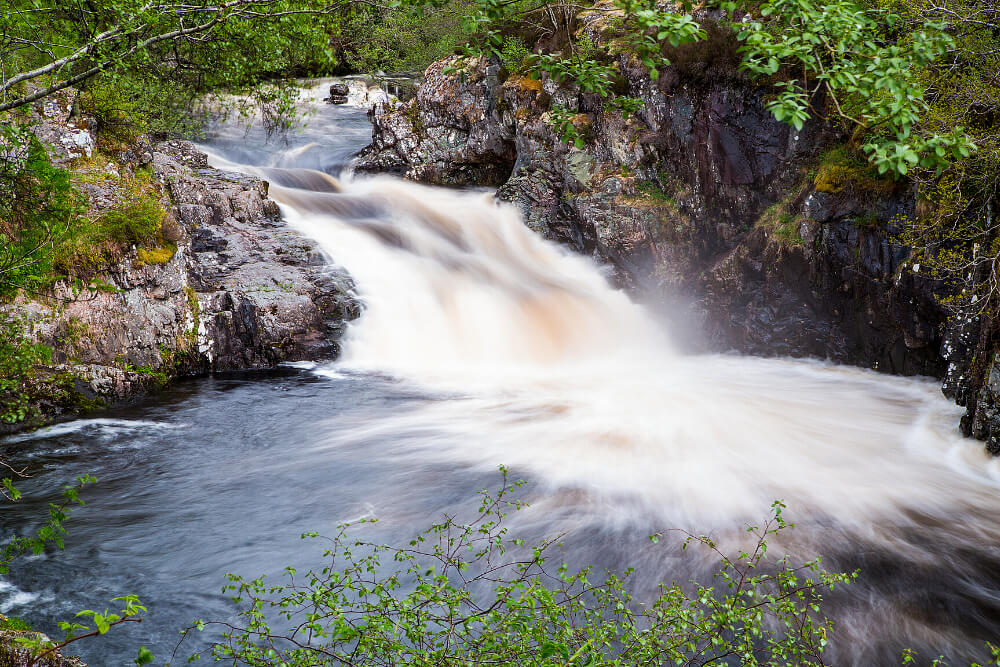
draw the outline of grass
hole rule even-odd
[[[54,251],[53,264],[54,270],[75,277],[88,277],[97,274],[119,259],[133,246],[152,246],[145,250],[146,259],[139,259],[147,263],[162,263],[169,260],[174,251],[163,241],[161,229],[167,215],[158,197],[148,181],[140,176],[126,181],[117,205],[105,211],[94,219],[81,219],[67,239]]]
[[[16,617],[5,617],[0,614],[0,630],[19,632],[28,632],[32,631],[32,627],[24,620]]]
[[[783,200],[772,205],[759,217],[755,226],[768,230],[770,237],[783,245],[790,246],[805,244],[799,231],[801,219],[791,213],[789,209],[793,196],[789,196]]]

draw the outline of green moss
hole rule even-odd
[[[804,245],[804,241],[799,231],[802,220],[801,216],[794,215],[790,210],[791,204],[794,198],[794,192],[782,200],[770,206],[758,219],[754,226],[768,230],[769,237],[786,246]]]
[[[32,631],[32,627],[24,620],[16,617],[6,617],[0,616],[0,630],[19,632],[28,632]]]
[[[165,264],[171,260],[176,252],[176,247],[173,243],[169,243],[164,246],[151,249],[139,248],[138,253],[138,260],[145,264]]]
[[[817,191],[830,194],[838,193],[848,190],[855,194],[868,193],[883,196],[890,194],[897,185],[890,179],[878,177],[876,170],[867,162],[851,154],[845,146],[837,146],[825,152],[821,157],[813,179],[813,183]]]
[[[641,196],[655,204],[660,205],[666,205],[676,209],[676,203],[674,198],[660,186],[659,182],[652,180],[637,183],[637,189]]]

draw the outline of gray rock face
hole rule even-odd
[[[338,354],[337,341],[346,322],[360,314],[349,275],[332,264],[314,244],[281,221],[277,205],[267,197],[268,184],[257,178],[209,169],[206,157],[188,142],[170,141],[150,148],[155,183],[170,201],[163,236],[177,248],[167,260],[143,262],[141,253],[128,253],[105,277],[88,287],[59,283],[52,298],[17,301],[13,308],[34,324],[34,338],[53,347],[56,368],[80,376],[76,391],[88,400],[121,401],[175,376],[229,370],[266,368],[285,361],[330,359]]]
[[[486,60],[466,59],[454,56],[429,65],[415,98],[398,106],[377,105],[371,112],[374,126],[373,144],[363,152],[356,169],[360,172],[384,172],[401,173],[414,180],[441,185],[500,184],[508,178],[515,158],[514,137],[501,117],[497,96],[499,65]]]
[[[203,168],[203,155],[191,153],[192,146],[182,141],[157,145],[153,163],[157,178],[164,183],[177,207],[178,218],[189,240],[190,259],[185,266],[189,305],[197,307],[196,337],[199,362],[213,370],[267,367],[285,361],[334,357],[337,352],[336,341],[345,322],[359,314],[359,306],[352,296],[353,284],[344,272],[330,266],[314,244],[287,227],[280,219],[278,206],[267,197],[267,183],[257,178]]]

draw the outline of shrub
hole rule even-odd
[[[20,287],[35,288],[50,280],[52,249],[69,235],[82,210],[82,199],[73,188],[70,173],[52,165],[44,148],[25,127],[0,125],[0,298],[7,296]]]
[[[790,527],[782,517],[783,504],[775,502],[771,519],[764,526],[748,528],[757,541],[755,549],[730,558],[709,537],[688,535],[685,543],[705,548],[721,559],[716,586],[695,585],[690,593],[677,584],[662,584],[657,598],[642,605],[627,592],[632,569],[594,581],[591,567],[576,571],[549,562],[549,552],[558,542],[552,538],[532,547],[509,535],[504,520],[508,511],[523,508],[504,472],[504,483],[495,495],[483,490],[478,514],[465,524],[450,516],[417,536],[404,548],[375,544],[347,535],[351,525],[344,524],[325,553],[327,564],[302,576],[289,567],[284,586],[230,574],[228,589],[242,608],[238,619],[220,623],[224,637],[211,648],[212,657],[230,664],[285,665],[349,664],[353,665],[450,664],[568,665],[711,664],[772,659],[781,664],[818,665],[831,624],[820,613],[821,589],[851,582],[854,575],[826,573],[817,561],[801,564],[766,558],[766,538]],[[212,625],[200,621],[188,631]],[[283,629],[271,629],[280,617]]]
[[[33,372],[37,364],[48,363],[51,359],[52,349],[45,346],[32,343],[26,334],[27,324],[11,317],[7,313],[0,312],[0,421],[10,424],[24,421],[33,415],[32,388]]]

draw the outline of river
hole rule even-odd
[[[368,141],[369,127],[363,108],[322,104],[314,93],[307,128],[280,139],[223,125],[205,143],[215,165],[266,175],[288,223],[312,238],[354,277],[366,310],[348,329],[337,363],[289,365],[272,372],[222,375],[180,383],[136,405],[6,440],[5,455],[36,473],[22,485],[27,500],[0,513],[2,533],[31,530],[62,484],[85,472],[99,479],[69,523],[65,549],[25,559],[0,584],[0,613],[19,615],[48,632],[81,608],[104,609],[113,595],[135,593],[151,608],[146,621],[73,646],[90,665],[127,665],[142,642],[164,663],[177,643],[178,631],[197,618],[226,618],[234,607],[219,591],[228,571],[253,576],[317,563],[319,548],[298,538],[306,530],[330,534],[340,521],[371,515],[381,518],[369,537],[401,544],[445,513],[473,507],[477,490],[498,485],[500,464],[528,482],[523,495],[533,506],[514,517],[513,530],[531,538],[566,532],[564,557],[575,564],[638,568],[640,586],[707,576],[712,559],[680,551],[675,539],[653,546],[646,536],[671,527],[712,534],[733,547],[742,543],[745,523],[765,520],[772,500],[783,499],[796,527],[774,547],[805,559],[822,553],[827,569],[862,570],[859,582],[831,596],[828,609],[838,625],[828,656],[833,664],[897,664],[905,646],[961,664],[983,655],[983,643],[1000,638],[1000,466],[956,431],[960,409],[944,400],[935,381],[890,376],[819,362],[682,353],[645,309],[608,285],[599,266],[533,236],[512,209],[495,204],[488,193],[439,190],[387,178],[352,178],[349,158]],[[302,168],[339,176],[333,181]]]

